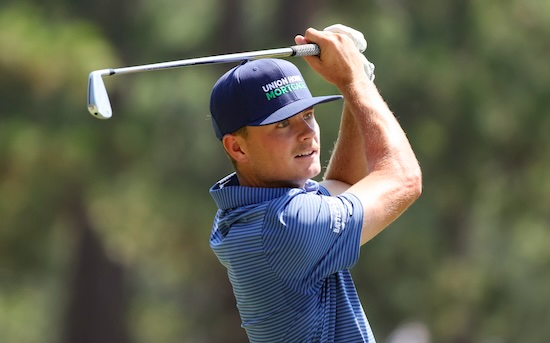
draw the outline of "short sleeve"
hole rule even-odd
[[[359,199],[350,193],[345,193],[336,197],[307,193],[301,193],[286,202],[275,207],[268,212],[264,235],[264,246],[266,255],[275,273],[295,288],[305,291],[330,275],[353,266],[359,258],[360,238],[363,219],[363,210]]]

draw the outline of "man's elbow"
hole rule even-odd
[[[419,165],[416,165],[415,168],[410,168],[407,174],[404,182],[405,186],[408,191],[409,199],[411,204],[419,198],[422,193],[422,173]]]

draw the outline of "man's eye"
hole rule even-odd
[[[289,121],[287,120],[283,120],[277,123],[277,125],[278,128],[283,128],[288,126],[289,125]]]
[[[313,118],[313,112],[309,112],[304,115],[304,119],[309,120]]]

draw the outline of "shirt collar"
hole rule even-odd
[[[282,196],[296,193],[309,192],[316,192],[320,189],[318,182],[311,180],[306,181],[304,188],[273,188],[251,187],[240,186],[236,173],[232,173],[219,181],[210,188],[210,193],[220,210],[225,210],[260,203],[265,201],[269,201]]]

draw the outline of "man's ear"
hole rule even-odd
[[[223,146],[226,151],[235,161],[240,162],[245,162],[248,158],[248,157],[243,146],[244,142],[243,138],[233,134],[227,134],[223,137],[222,142]]]

